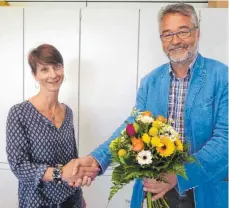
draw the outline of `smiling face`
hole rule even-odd
[[[160,24],[160,31],[162,43],[163,50],[168,57],[171,62],[179,64],[186,63],[189,61],[192,61],[196,54],[198,50],[199,34],[199,29],[196,29],[195,26],[191,20],[191,18],[178,13],[173,13],[169,14],[166,14],[163,18]],[[165,39],[168,37],[173,33],[178,33],[178,35],[173,35],[172,40],[169,41]],[[165,37],[164,39],[162,38]]]
[[[52,92],[58,91],[63,81],[64,77],[64,69],[62,65],[63,64],[43,64],[37,63],[36,74],[34,77],[39,83],[40,85],[40,89],[43,90],[47,91]]]
[[[64,73],[63,60],[62,56],[58,50],[53,46],[48,44],[44,44],[39,46],[31,51],[28,58],[29,64],[32,70],[32,73],[36,81],[38,81],[40,85],[40,89],[43,90],[50,91],[55,92],[53,91],[58,91],[63,81],[64,77]]]

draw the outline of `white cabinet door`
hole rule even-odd
[[[164,63],[167,62],[167,59],[163,52],[161,44],[159,31],[157,17],[158,9],[142,9],[140,15],[140,25],[139,56],[139,71],[138,84],[140,84],[140,81],[142,77],[143,77],[152,70]]]
[[[86,155],[97,146],[108,139],[112,134],[124,121],[130,114],[135,102],[137,71],[137,54],[138,32],[138,10],[112,10],[86,9],[82,11],[81,30],[81,48],[80,71],[80,79],[79,134],[79,151],[81,156]]]
[[[22,102],[23,98],[23,8],[7,8],[3,7],[5,8],[0,8],[0,17],[1,21],[0,26],[0,58],[1,62],[0,73],[1,73],[0,80],[0,101],[1,99],[0,109],[0,162],[7,162],[5,149],[6,143],[6,135],[5,131],[6,127],[6,120],[10,107],[17,103]]]
[[[79,54],[79,20],[80,10],[76,9],[67,8],[58,9],[36,8],[25,8],[25,54],[26,52],[25,61],[25,99],[29,98],[37,93],[39,89],[35,88],[35,81],[32,76],[31,71],[28,64],[27,57],[29,51],[33,48],[45,43],[53,45],[59,50],[62,55],[64,60],[64,64],[65,74],[66,78],[61,87],[60,94],[60,101],[65,103],[71,107],[75,116],[74,120],[76,136],[77,136],[77,130],[78,101],[78,76]]]
[[[123,187],[124,188],[116,193],[108,204],[108,199],[110,191],[110,188],[112,184],[111,181],[111,176],[100,176],[102,177],[97,177],[95,181],[93,183],[89,188],[87,187],[83,188],[84,197],[86,201],[87,207],[88,208],[128,208],[130,207],[130,203],[132,192],[133,182]]]
[[[228,23],[229,25],[228,18],[228,9],[217,8],[211,9],[213,8],[209,8],[207,9],[201,9],[200,33],[200,52],[203,56],[215,59],[220,61],[226,64],[229,64],[228,59],[229,54],[228,51]]]
[[[17,191],[18,187],[18,181],[17,179],[9,169],[8,165],[0,164],[0,207],[3,208],[14,208],[18,207],[18,195]]]

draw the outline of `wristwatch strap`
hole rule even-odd
[[[53,181],[56,183],[61,183],[62,181],[62,174],[63,170],[62,172],[63,165],[61,164],[57,164],[53,169],[53,175],[52,173]]]

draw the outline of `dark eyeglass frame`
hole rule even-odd
[[[191,36],[191,31],[198,29],[198,26],[194,26],[193,28],[184,28],[187,29],[187,36],[184,37],[180,36],[184,31],[180,31],[172,33],[170,33],[167,35],[161,34],[160,37],[163,43],[164,42],[171,42],[173,39],[174,35],[175,35],[180,39],[182,40],[187,38]],[[168,39],[165,38],[167,37]]]

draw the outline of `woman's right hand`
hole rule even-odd
[[[77,159],[73,159],[63,167],[62,171],[62,180],[67,182],[69,186],[77,186],[77,184],[85,185],[89,186],[90,185],[92,180],[96,177],[100,169],[98,167],[88,166],[81,166],[78,168],[78,172],[74,175],[72,173],[75,162]]]

